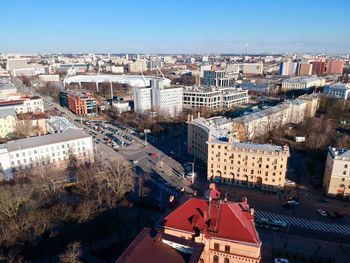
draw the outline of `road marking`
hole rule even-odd
[[[262,218],[267,218],[271,220],[276,220],[283,221],[291,225],[292,226],[301,227],[299,228],[311,229],[319,231],[346,235],[350,235],[350,226],[346,225],[330,223],[325,223],[320,221],[296,217],[291,217],[284,215],[267,212],[261,211],[256,211],[255,213],[255,217],[259,219]]]

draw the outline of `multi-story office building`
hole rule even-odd
[[[69,129],[64,132],[28,138],[11,141],[0,145],[0,163],[4,178],[5,179],[11,179],[14,172],[23,170],[29,168],[42,167],[46,165],[52,165],[64,168],[71,154],[72,154],[81,162],[94,162],[94,157],[92,137],[86,134],[81,129]]]
[[[323,183],[324,189],[327,194],[332,195],[350,196],[350,150],[346,149],[335,148],[329,147],[328,151],[326,164],[324,174]]]
[[[164,218],[160,226],[166,234],[189,240],[194,240],[195,242],[204,244],[204,248],[198,262],[203,263],[226,263],[231,262],[244,263],[248,262],[253,263],[258,263],[261,259],[261,251],[262,243],[255,228],[254,219],[254,209],[250,208],[246,200],[240,203],[236,203],[225,200],[220,200],[220,192],[213,188],[210,193],[209,200],[194,198],[188,200]]]
[[[16,128],[16,113],[14,109],[4,109],[0,110],[0,138],[4,138],[12,135]]]
[[[321,87],[325,85],[325,79],[321,77],[315,76],[306,76],[302,77],[298,77],[289,79],[282,81],[282,89],[285,90],[294,90],[305,89],[313,87]]]
[[[59,97],[61,106],[67,107],[68,108],[74,113],[78,115],[88,115],[95,114],[97,111],[97,102],[95,98],[93,97],[93,93],[91,92],[83,91],[79,91],[73,90],[75,91],[61,91]]]
[[[155,112],[164,116],[168,116],[173,117],[182,112],[183,106],[183,88],[178,86],[168,87],[164,86],[164,81],[155,79],[150,81],[151,83],[151,87],[134,87],[134,111],[138,113],[144,113],[148,111]]]
[[[228,64],[226,68],[226,72],[236,74],[236,73],[240,73],[248,75],[262,75],[263,73],[263,63],[237,63],[235,64]]]
[[[333,97],[341,99],[345,99],[345,100],[349,98],[350,88],[350,84],[340,83],[336,83],[336,84],[328,86],[325,86],[323,93]]]
[[[226,71],[224,70],[204,70],[203,77],[203,85],[207,86],[224,87],[232,87],[234,84],[234,80],[231,78],[226,77]]]
[[[248,91],[237,88],[231,88],[209,87],[185,87],[183,93],[183,100],[184,108],[194,109],[197,108],[205,108],[212,109],[229,108],[243,104],[248,103]]]
[[[208,147],[208,180],[212,181],[225,183],[254,188],[260,188],[266,190],[275,190],[284,188],[286,172],[287,170],[287,162],[289,155],[289,150],[287,146],[278,146],[266,144],[259,144],[220,140],[214,139],[209,134]]]

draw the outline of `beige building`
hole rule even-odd
[[[284,187],[287,168],[287,162],[289,155],[289,148],[286,146],[278,146],[266,144],[244,143],[239,142],[210,140],[208,142],[208,180],[218,182],[253,188],[260,188],[266,190],[276,190]]]
[[[16,113],[14,109],[4,109],[0,110],[0,138],[4,138],[12,135],[16,128]]]
[[[327,157],[326,165],[324,173],[323,183],[324,189],[327,194],[332,195],[350,196],[350,150],[346,149],[342,149],[329,147]]]

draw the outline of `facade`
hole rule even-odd
[[[312,74],[318,75],[319,76],[331,74],[342,74],[344,66],[344,61],[342,60],[332,60],[332,59],[327,61],[324,59],[317,59],[319,60],[313,62],[313,65]]]
[[[287,168],[287,162],[289,155],[289,150],[287,146],[278,146],[266,144],[243,143],[239,142],[225,141],[214,139],[212,140],[209,136],[208,145],[208,180],[218,182],[253,188],[258,188],[266,190],[274,190],[281,189],[284,187]]]
[[[203,85],[207,86],[226,87],[232,87],[234,84],[234,80],[231,78],[226,77],[226,71],[224,70],[204,70],[203,77]]]
[[[298,63],[293,61],[285,61],[280,64],[279,73],[279,75],[284,76],[294,76],[298,73],[297,72]]]
[[[82,91],[61,91],[59,97],[61,106],[67,107],[74,113],[78,115],[88,115],[95,114],[97,111],[97,102],[95,98],[94,99],[93,94],[92,92]]]
[[[129,104],[129,102],[119,101],[113,101],[112,103],[112,107],[116,109],[118,113],[126,112],[131,110],[131,108]]]
[[[204,108],[213,109],[230,108],[239,105],[243,104],[248,103],[248,91],[237,88],[230,88],[208,87],[209,88],[201,87],[185,87],[183,93],[183,100],[184,108],[194,109],[197,108]]]
[[[313,87],[321,87],[325,85],[325,79],[321,77],[315,76],[306,77],[298,77],[289,79],[282,81],[282,89],[285,90],[294,90],[305,89]]]
[[[7,70],[20,69],[28,67],[28,59],[26,58],[12,58],[7,60],[7,64],[6,68]]]
[[[42,74],[44,75],[39,75],[39,80],[43,81],[44,82],[58,82],[60,81],[59,76],[58,74]]]
[[[338,84],[336,84],[329,86],[325,86],[323,93],[336,98],[345,100],[349,98],[350,90],[350,84],[336,83]]]
[[[323,183],[324,189],[327,194],[332,195],[350,196],[350,150],[346,149],[342,149],[329,147],[328,151],[326,164],[324,174]]]
[[[151,80],[151,87],[138,88],[134,87],[134,111],[138,113],[143,113],[147,111],[155,112],[162,115],[167,116],[173,117],[182,112],[183,106],[183,88],[175,86],[173,87],[164,87],[164,81],[160,80]]]
[[[313,74],[312,73],[312,64],[304,63],[300,63],[298,67],[298,73],[297,75],[301,76],[305,76]]]
[[[28,168],[41,167],[45,165],[54,165],[60,167],[65,167],[70,155],[73,154],[80,162],[94,162],[94,157],[92,137],[86,134],[82,131],[78,129],[70,129],[64,132],[16,140],[5,143],[0,145],[0,163],[3,173],[5,179],[11,179],[14,172],[23,170]]]
[[[254,221],[254,211],[246,202],[238,203],[229,202],[226,200],[220,200],[220,193],[215,189],[210,192],[209,200],[194,198],[188,200],[164,218],[160,227],[163,229],[164,233],[170,235],[204,244],[204,249],[198,262],[203,263],[225,263],[229,262],[246,263],[246,262],[257,263],[261,261],[261,249],[262,243],[255,228]]]
[[[4,109],[0,110],[0,138],[4,138],[7,137],[12,136],[12,135],[16,129],[16,113],[14,109]]]
[[[147,64],[145,60],[137,60],[139,61],[132,62],[127,65],[128,71],[130,73],[139,73],[145,71],[147,71]]]
[[[39,96],[36,96],[32,97],[24,97],[17,100],[1,101],[0,104],[0,109],[13,109],[15,110],[17,114],[22,113],[30,113],[28,112],[37,113],[44,112],[44,107],[42,98],[38,97]]]

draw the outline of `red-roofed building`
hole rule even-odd
[[[197,198],[191,198],[184,203],[171,213],[165,217],[161,225],[165,232],[163,233],[205,244],[199,263],[215,263],[246,262],[256,263],[260,262],[261,256],[261,242],[254,223],[254,214],[253,209],[249,209],[249,205],[245,202],[239,203],[227,202],[217,199],[205,200]]]

